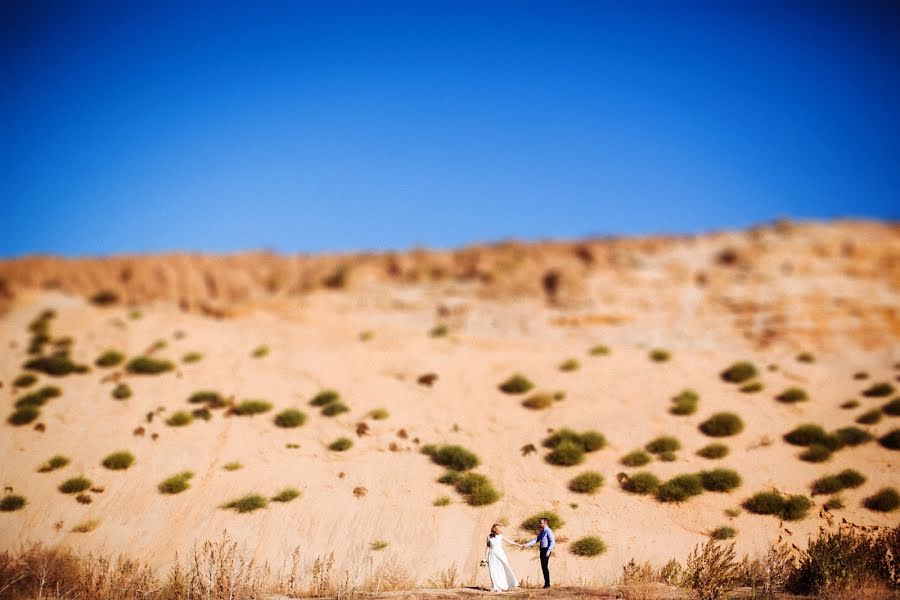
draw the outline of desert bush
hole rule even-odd
[[[900,450],[900,429],[894,429],[878,439],[880,445],[891,450]]]
[[[841,447],[846,446],[854,447],[870,441],[874,438],[872,435],[866,431],[858,427],[852,426],[847,426],[836,430],[828,437],[836,441],[834,442]]]
[[[874,384],[862,392],[862,395],[866,397],[885,397],[893,394],[895,390],[893,384],[886,382],[880,382]]]
[[[649,453],[643,450],[634,450],[621,458],[620,463],[625,466],[630,467],[639,467],[648,464],[652,459]]]
[[[192,410],[191,413],[195,418],[198,418],[203,420],[208,421],[212,418],[212,413],[208,408],[205,407]]]
[[[556,431],[542,441],[542,445],[547,448],[556,448],[561,443],[565,441],[570,441],[581,444],[581,438],[579,434],[570,428],[563,428]]]
[[[30,423],[37,419],[40,414],[39,408],[32,406],[24,406],[17,409],[11,413],[7,420],[9,424],[17,426],[25,425]]]
[[[673,452],[681,449],[681,443],[677,438],[670,436],[661,436],[652,440],[645,445],[645,449],[649,452],[655,454],[659,454],[665,452]]]
[[[583,462],[585,452],[582,444],[569,440],[565,440],[557,445],[545,458],[548,463],[560,466],[573,466]]]
[[[459,475],[454,484],[456,490],[465,497],[468,504],[474,506],[480,506],[490,504],[498,500],[500,495],[486,476],[477,473],[470,472]]]
[[[179,427],[188,425],[193,422],[194,418],[191,413],[184,411],[176,411],[165,421],[168,426]]]
[[[454,445],[445,445],[435,449],[431,456],[432,460],[437,464],[448,468],[455,471],[466,471],[474,468],[478,466],[480,462],[479,458],[473,453],[462,446]]]
[[[33,385],[37,382],[37,378],[34,374],[26,373],[20,375],[13,380],[13,386],[17,388],[25,388],[29,387]]]
[[[139,356],[129,361],[126,366],[126,370],[130,373],[137,374],[160,374],[174,369],[174,364],[167,360],[159,359],[147,356]]]
[[[725,597],[738,585],[740,578],[740,567],[735,558],[734,543],[728,544],[722,544],[715,540],[711,540],[701,546],[696,546],[687,559],[682,579],[685,586],[694,591],[699,600],[718,600]]]
[[[811,363],[815,362],[815,357],[812,353],[808,352],[802,352],[796,355],[796,361],[806,363]]]
[[[755,494],[746,500],[742,505],[744,509],[754,514],[763,515],[776,515],[780,514],[784,507],[785,501],[780,493],[773,491],[762,491]]]
[[[606,544],[598,536],[584,536],[573,542],[571,549],[572,553],[578,556],[585,557],[591,557],[599,555],[606,551]]]
[[[610,350],[607,345],[595,345],[589,349],[588,353],[592,356],[600,356],[609,354]]]
[[[659,487],[660,481],[655,475],[649,472],[643,471],[620,479],[621,488],[626,492],[643,495],[655,493]]]
[[[700,424],[699,428],[701,432],[711,437],[725,437],[735,435],[739,433],[743,430],[744,426],[743,422],[737,414],[726,412],[720,412],[712,415],[705,421]]]
[[[318,407],[322,407],[340,400],[340,396],[338,392],[332,389],[324,389],[319,392],[310,400],[310,405]]]
[[[534,387],[532,382],[523,375],[517,373],[513,375],[505,381],[499,384],[498,388],[503,392],[509,394],[521,394],[526,393]]]
[[[534,514],[520,523],[520,528],[526,531],[533,532],[541,530],[540,520],[544,518],[548,519],[548,524],[551,529],[556,530],[562,528],[566,523],[559,514],[552,510],[548,510]]]
[[[0,511],[5,512],[10,512],[18,510],[24,507],[26,503],[26,499],[22,495],[6,494],[0,501]]]
[[[708,491],[719,492],[724,492],[729,491],[741,485],[742,479],[736,471],[728,469],[715,469],[713,470],[700,472],[703,488]]]
[[[878,409],[872,409],[864,412],[856,418],[855,422],[859,424],[870,425],[876,424],[881,421],[882,417],[882,412]]]
[[[450,485],[455,485],[459,480],[462,476],[462,472],[453,470],[449,470],[436,480],[440,483]]]
[[[64,467],[70,463],[70,459],[68,457],[61,455],[54,455],[38,468],[38,472],[43,473],[50,472]]]
[[[565,372],[569,372],[577,370],[580,368],[580,363],[577,359],[573,358],[568,358],[559,365],[559,370]]]
[[[238,461],[231,461],[222,466],[226,471],[235,471],[243,468],[243,464]]]
[[[794,403],[809,400],[808,395],[804,389],[793,387],[785,390],[780,394],[776,396],[776,400],[783,403]]]
[[[900,495],[894,488],[884,487],[879,490],[874,494],[863,499],[863,506],[870,510],[880,512],[890,512],[896,510],[900,505]]]
[[[787,443],[798,446],[808,446],[814,444],[820,444],[824,445],[829,435],[821,426],[813,424],[804,424],[797,427],[784,435],[783,438]]]
[[[846,504],[842,496],[838,495],[834,495],[829,498],[823,505],[824,508],[828,510],[837,510],[845,508]]]
[[[96,529],[99,525],[101,521],[94,519],[80,521],[80,522],[73,526],[70,532],[77,533],[88,533]]]
[[[723,380],[730,383],[741,384],[757,376],[758,372],[755,366],[751,362],[741,361],[733,364],[720,374]]]
[[[806,517],[809,510],[814,504],[806,497],[801,495],[790,495],[784,502],[780,515],[783,520],[788,521],[800,520]]]
[[[830,459],[832,451],[829,447],[821,444],[811,444],[802,452],[798,456],[802,461],[817,463],[826,461]]]
[[[333,441],[328,447],[332,451],[342,452],[350,449],[353,445],[353,441],[346,437],[340,437]]]
[[[434,500],[433,506],[440,507],[446,506],[450,504],[451,500],[449,496],[444,495],[439,497]]]
[[[257,347],[252,351],[251,356],[254,358],[262,358],[268,355],[270,351],[269,347],[265,345],[262,345]]]
[[[182,492],[190,487],[189,481],[194,475],[194,473],[189,471],[183,471],[164,480],[157,486],[160,493],[174,495]]]
[[[891,416],[900,416],[900,397],[897,397],[883,405],[881,409],[884,414]]]
[[[119,400],[123,400],[131,397],[132,393],[131,387],[124,383],[120,383],[112,390],[111,395],[114,399]]]
[[[272,497],[272,501],[284,503],[288,502],[300,496],[300,491],[295,488],[289,487],[281,490],[276,495]]]
[[[219,408],[225,406],[226,402],[222,395],[218,392],[210,390],[203,390],[192,393],[187,402],[194,404],[205,404],[212,408]]]
[[[700,475],[691,473],[678,475],[661,484],[656,491],[656,499],[662,502],[681,502],[686,500],[691,497],[701,494],[703,490],[703,481]]]
[[[674,462],[677,458],[677,454],[674,452],[666,451],[660,453],[656,455],[657,459],[663,462]]]
[[[198,352],[189,352],[184,354],[182,358],[182,362],[188,364],[198,362],[203,359],[203,354]]]
[[[305,423],[306,415],[302,412],[296,409],[286,409],[281,412],[273,419],[276,426],[284,428],[293,428],[301,426]]]
[[[37,357],[28,361],[23,365],[26,370],[36,371],[48,375],[57,377],[88,372],[89,368],[85,365],[78,364],[71,360],[69,356],[62,354],[53,354],[55,355]]]
[[[134,455],[127,451],[117,451],[106,456],[101,463],[105,468],[112,470],[124,470],[128,468],[133,464],[135,459]]]
[[[383,549],[389,546],[389,542],[382,540],[376,540],[370,543],[370,549],[373,551],[378,551]]]
[[[693,390],[689,389],[685,389],[671,399],[672,404],[668,411],[672,414],[682,416],[690,415],[696,412],[699,400],[699,395]]]
[[[671,353],[664,349],[653,349],[649,354],[650,361],[659,362],[665,362],[671,359]]]
[[[709,536],[714,540],[725,540],[734,538],[736,536],[737,532],[733,527],[729,526],[720,526],[712,531]]]
[[[323,416],[332,417],[349,411],[350,409],[343,403],[339,401],[335,401],[326,405],[322,408],[321,413]]]
[[[70,478],[61,483],[58,487],[59,491],[65,494],[70,494],[83,492],[91,488],[92,482],[88,479],[82,476],[79,476]]]
[[[603,485],[603,476],[599,473],[592,471],[587,471],[572,479],[568,485],[569,490],[577,493],[588,494],[593,494]]]
[[[101,306],[108,306],[118,302],[118,295],[114,292],[110,290],[101,290],[92,295],[89,299],[94,304]]]
[[[38,408],[44,405],[48,400],[61,395],[61,390],[55,386],[45,386],[21,397],[15,402],[14,406],[19,409],[26,407],[31,407]]]
[[[269,411],[273,406],[267,401],[259,399],[246,399],[234,407],[233,411],[236,415],[243,416],[251,416]]]
[[[121,352],[114,350],[107,350],[98,357],[95,361],[95,365],[99,367],[106,368],[117,366],[123,362],[125,357]]]
[[[242,497],[230,501],[222,506],[222,508],[234,510],[239,513],[245,513],[252,512],[259,509],[265,508],[268,504],[268,500],[264,497],[258,494],[249,494]]]
[[[550,407],[555,403],[553,396],[547,393],[538,393],[522,401],[522,406],[534,410],[542,410]]]
[[[377,408],[369,411],[369,417],[375,420],[384,420],[389,417],[389,413],[386,409],[382,408]]]
[[[442,324],[438,324],[433,327],[429,331],[429,336],[435,338],[446,337],[449,333],[449,329],[446,325]]]
[[[830,475],[824,476],[814,481],[811,487],[813,495],[826,494],[833,494],[845,489],[858,487],[867,481],[864,475],[853,469],[845,469],[839,473]]]
[[[847,410],[853,409],[859,407],[860,404],[858,400],[854,399],[850,399],[840,404],[840,408]]]
[[[729,454],[730,450],[725,444],[717,443],[711,443],[699,449],[696,454],[704,458],[711,459],[718,459],[723,458]]]
[[[598,432],[591,430],[580,433],[580,440],[585,452],[593,452],[601,449],[605,447],[607,443],[607,441],[604,435]]]
[[[758,381],[754,381],[743,385],[738,389],[742,393],[756,393],[761,391],[765,388],[762,383]]]

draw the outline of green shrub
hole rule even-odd
[[[310,405],[318,407],[322,407],[340,400],[340,396],[338,392],[332,389],[323,389],[310,400]]]
[[[10,415],[7,420],[9,424],[19,426],[28,424],[35,420],[40,414],[39,408],[32,406],[24,406],[17,409],[12,413]]]
[[[13,382],[13,386],[17,388],[26,388],[31,386],[37,382],[37,378],[34,374],[26,373],[18,376]]]
[[[246,399],[234,407],[233,411],[236,415],[243,416],[251,416],[269,411],[272,407],[271,403],[264,400],[256,399]]]
[[[853,409],[859,407],[860,404],[858,400],[854,399],[850,399],[840,404],[840,408],[847,410]]]
[[[546,461],[552,464],[560,466],[573,466],[583,462],[585,452],[582,444],[569,440],[565,440],[556,446],[556,448],[546,455]]]
[[[443,495],[445,496],[441,496],[434,500],[433,506],[440,507],[446,506],[450,504],[451,500],[449,496]]]
[[[645,445],[645,449],[649,452],[655,454],[660,454],[664,452],[674,452],[681,449],[680,441],[676,438],[671,436],[661,436],[652,440]]]
[[[188,398],[188,402],[194,404],[206,404],[211,407],[217,408],[225,406],[226,401],[219,392],[208,390],[196,391]]]
[[[580,438],[581,444],[585,452],[593,452],[601,449],[605,447],[607,443],[605,436],[597,431],[589,430],[580,434]]]
[[[886,415],[893,416],[900,416],[900,397],[895,398],[882,406],[882,410]]]
[[[189,488],[189,480],[193,477],[193,473],[189,471],[185,471],[172,476],[162,481],[158,486],[159,493],[174,495],[172,494],[177,494]]]
[[[881,489],[873,495],[866,497],[863,501],[863,506],[870,510],[878,512],[891,512],[900,507],[900,494],[893,488],[886,487]]]
[[[534,514],[526,519],[520,524],[520,528],[526,531],[533,532],[541,529],[541,519],[547,519],[549,527],[554,530],[562,528],[566,523],[559,514],[552,510],[548,510]]]
[[[293,428],[301,426],[305,423],[306,415],[301,411],[294,409],[286,409],[279,413],[274,419],[276,426],[284,428]]]
[[[112,390],[111,394],[114,399],[119,400],[123,400],[128,398],[132,396],[132,390],[128,385],[124,383],[120,383]]]
[[[825,476],[814,481],[812,487],[812,495],[825,494],[832,494],[850,488],[855,488],[865,483],[866,479],[861,473],[852,469],[845,469],[839,473]]]
[[[77,476],[66,480],[58,486],[58,490],[63,493],[66,494],[80,493],[91,488],[92,482],[88,479],[82,476]]]
[[[45,386],[37,390],[27,394],[18,399],[15,403],[15,408],[23,408],[28,406],[38,408],[44,405],[50,399],[57,397],[61,395],[61,390],[55,386]]]
[[[602,539],[596,536],[585,536],[573,542],[571,550],[573,554],[583,557],[591,557],[599,555],[606,551],[606,546]]]
[[[272,501],[284,503],[288,502],[300,496],[300,491],[295,488],[289,487],[283,489],[274,496],[272,497]]]
[[[189,352],[184,354],[182,358],[182,362],[188,364],[198,362],[203,359],[203,354],[198,352]]]
[[[739,390],[742,393],[758,393],[764,389],[763,383],[757,381],[753,381],[746,384],[740,387]]]
[[[788,388],[780,394],[776,396],[776,400],[783,403],[795,403],[809,400],[808,395],[804,389],[793,387],[795,388]]]
[[[611,352],[607,345],[595,345],[589,349],[588,353],[592,356],[596,356],[607,355]]]
[[[235,471],[243,468],[243,464],[238,461],[231,461],[222,466],[226,471]]]
[[[853,426],[836,429],[825,441],[834,440],[839,447],[848,446],[854,447],[870,441],[874,439],[872,435],[863,429]]]
[[[861,414],[855,421],[860,424],[871,425],[876,424],[881,421],[882,417],[881,411],[877,409],[871,409]]]
[[[674,452],[667,451],[657,454],[656,456],[660,461],[665,462],[674,462],[677,458],[677,454]]]
[[[503,392],[509,394],[521,394],[526,393],[534,387],[532,382],[522,375],[517,373],[513,375],[505,381],[499,384],[498,388]]]
[[[539,410],[546,409],[552,406],[555,402],[553,396],[547,393],[538,393],[522,401],[522,405],[527,408],[534,410]]]
[[[727,492],[741,485],[742,479],[736,471],[728,469],[715,469],[713,470],[700,472],[703,488],[708,491],[715,492]]]
[[[636,450],[627,454],[620,459],[621,464],[628,467],[639,467],[648,464],[652,459],[648,453],[642,450]]]
[[[559,370],[565,372],[569,372],[577,370],[580,368],[580,362],[574,358],[568,358],[559,365]]]
[[[603,485],[603,476],[597,472],[591,471],[587,471],[577,476],[570,481],[568,485],[569,490],[577,493],[588,494],[593,494]]]
[[[7,494],[0,501],[0,511],[5,512],[10,512],[18,510],[24,507],[26,503],[26,499],[22,496],[19,495]]]
[[[656,492],[656,498],[662,502],[681,502],[691,497],[701,494],[703,490],[703,481],[700,475],[691,473],[678,475],[663,483],[659,486]]]
[[[725,444],[717,443],[711,443],[697,451],[697,455],[709,459],[718,459],[723,458],[729,454],[730,450]]]
[[[738,532],[732,527],[728,526],[720,526],[714,530],[710,533],[710,537],[715,540],[725,540],[734,538]]]
[[[118,302],[118,295],[114,292],[110,290],[101,290],[92,295],[89,299],[94,304],[100,306],[108,306]]]
[[[350,409],[344,403],[337,401],[326,405],[322,408],[321,413],[323,416],[332,417],[349,411]]]
[[[664,349],[653,349],[649,354],[650,359],[655,362],[665,362],[670,360],[671,356],[670,352]]]
[[[744,509],[751,513],[761,515],[779,515],[784,508],[785,501],[780,493],[773,491],[762,491],[755,494],[746,500],[742,505]]]
[[[800,352],[796,357],[796,361],[806,363],[811,363],[815,362],[815,358],[813,354],[809,352]]]
[[[474,468],[480,464],[479,458],[475,454],[463,447],[458,445],[446,445],[435,449],[431,457],[436,464],[446,467],[454,471],[466,471]]]
[[[135,459],[134,455],[127,451],[117,451],[106,456],[103,460],[101,464],[108,469],[113,470],[124,470],[129,468],[133,464]]]
[[[429,336],[435,338],[446,337],[449,333],[449,329],[446,325],[442,324],[438,324],[432,328],[429,332]]]
[[[874,384],[862,392],[862,395],[866,397],[885,397],[893,394],[895,390],[893,384],[886,382],[882,382]]]
[[[370,411],[369,414],[370,418],[377,420],[383,420],[389,418],[389,413],[386,409],[382,408],[377,408]]]
[[[95,360],[95,365],[99,367],[106,368],[117,366],[123,362],[125,357],[122,353],[115,350],[107,350]]]
[[[900,429],[895,429],[878,439],[879,444],[888,449],[893,450],[900,450]]]
[[[790,495],[784,502],[780,515],[783,520],[788,521],[793,521],[800,520],[806,517],[813,504],[807,497],[800,495]]]
[[[672,405],[669,409],[670,413],[675,415],[684,416],[694,414],[697,410],[699,399],[699,395],[693,390],[689,389],[685,389],[671,399]]]
[[[826,446],[821,444],[812,444],[797,456],[803,461],[816,463],[828,461],[830,458],[833,451]]]
[[[620,479],[620,484],[623,490],[630,493],[646,495],[656,492],[660,483],[658,478],[650,472],[643,471]]]
[[[126,366],[126,370],[130,373],[137,374],[157,374],[166,372],[174,369],[174,365],[172,362],[147,356],[139,356],[129,361]]]
[[[177,427],[185,426],[190,424],[193,422],[194,418],[191,413],[184,411],[176,411],[166,420],[166,424],[170,426]]]
[[[269,346],[262,345],[257,347],[252,351],[251,356],[254,358],[262,358],[268,355],[270,351]]]
[[[500,498],[500,494],[495,490],[487,477],[481,474],[469,472],[461,475],[457,478],[454,485],[457,491],[466,497],[467,503],[472,506],[480,506],[490,504],[496,501]]]
[[[249,494],[231,501],[223,505],[223,508],[234,510],[239,513],[245,513],[252,512],[259,509],[265,508],[268,504],[268,500],[263,496],[256,494]]]
[[[341,452],[345,451],[349,449],[353,446],[352,440],[346,437],[339,437],[328,446],[329,449],[334,451]]]
[[[828,433],[820,425],[810,424],[804,424],[797,427],[784,435],[783,438],[787,443],[798,446],[808,446],[814,444],[819,444],[824,445],[829,437]]]
[[[37,371],[52,376],[64,376],[76,373],[84,373],[89,371],[88,366],[78,364],[72,361],[67,355],[61,354],[37,357],[28,361],[23,365],[26,370]]]
[[[700,424],[699,428],[701,432],[711,437],[725,437],[735,435],[743,431],[744,425],[739,416],[733,413],[725,412],[720,412],[712,415],[705,421]]]
[[[38,468],[38,472],[43,473],[50,472],[64,467],[70,463],[70,459],[68,457],[61,455],[54,455]]]
[[[838,495],[836,495],[829,498],[823,505],[823,507],[829,510],[837,510],[845,508],[846,505],[842,497]]]
[[[542,445],[547,448],[555,448],[564,441],[569,441],[581,444],[581,436],[573,430],[568,428],[562,428],[553,433],[542,442]]]
[[[758,372],[755,366],[751,362],[742,361],[733,364],[721,373],[721,378],[726,382],[738,384],[743,383],[757,376]]]

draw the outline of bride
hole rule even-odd
[[[518,586],[518,582],[508,562],[506,554],[502,546],[503,542],[516,546],[523,547],[522,545],[504,539],[501,533],[501,528],[500,524],[494,524],[487,539],[485,558],[484,562],[487,566],[490,574],[492,585],[492,592],[504,591]]]

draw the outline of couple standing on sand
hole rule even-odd
[[[539,544],[541,566],[544,580],[544,588],[550,588],[549,558],[555,546],[555,539],[547,518],[541,518],[541,530],[534,539],[524,544],[520,544],[503,538],[500,524],[494,524],[487,539],[485,558],[482,562],[482,566],[487,566],[490,574],[492,585],[492,592],[504,591],[518,586],[518,582],[508,562],[506,554],[502,546],[503,542],[520,547],[528,547]]]

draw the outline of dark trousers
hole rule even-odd
[[[540,548],[540,559],[541,565],[544,581],[544,587],[550,587],[549,559],[546,548]]]

